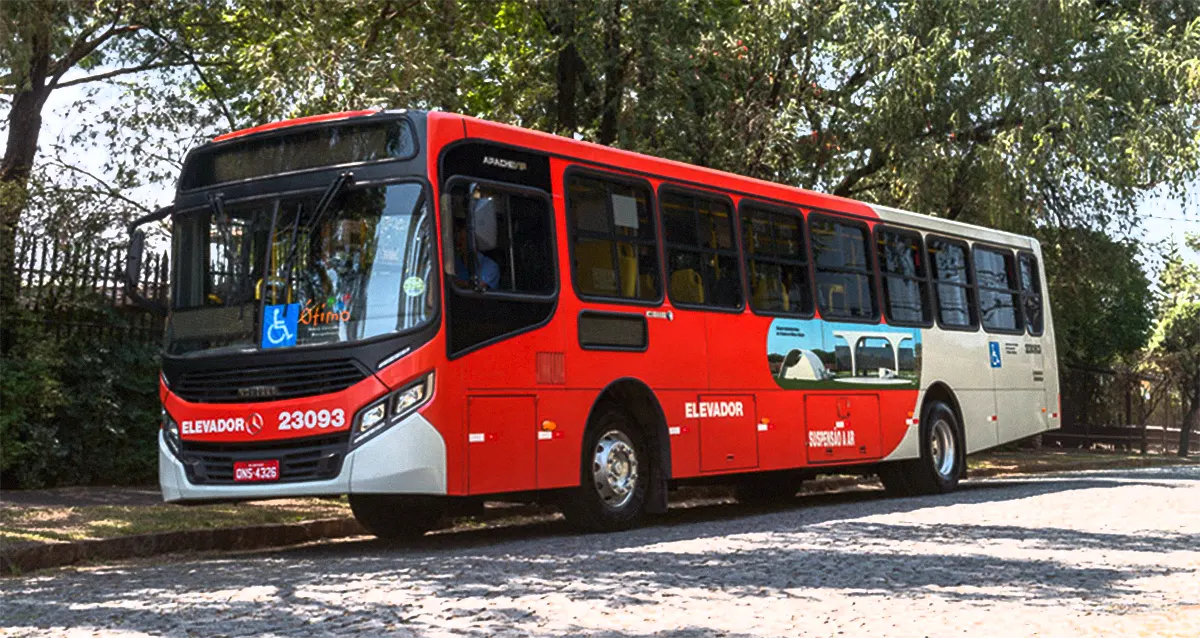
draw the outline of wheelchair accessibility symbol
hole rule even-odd
[[[989,342],[990,364],[992,368],[998,368],[1002,367],[1001,351],[999,342],[993,342]]]
[[[297,328],[300,311],[300,303],[293,304],[269,305],[265,308],[261,346],[263,349],[296,345]]]

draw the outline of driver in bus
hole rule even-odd
[[[455,283],[460,287],[470,287],[471,283],[466,265],[463,260],[463,256],[467,253],[468,249],[466,222],[466,218],[457,218],[455,225]],[[474,254],[474,262],[483,288],[487,290],[493,290],[498,288],[500,284],[500,271],[498,263],[478,250]]]

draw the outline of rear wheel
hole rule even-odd
[[[626,410],[616,405],[606,405],[599,408],[586,434],[580,487],[568,492],[562,502],[562,510],[568,521],[577,527],[590,531],[612,531],[634,527],[643,515],[650,474],[649,459],[642,434],[636,423]]]
[[[883,464],[879,469],[879,477],[888,491],[896,495],[914,495],[937,494],[951,491],[957,486],[965,458],[965,450],[961,449],[960,427],[953,410],[945,402],[933,401],[925,407],[919,427],[920,458]]]
[[[352,511],[358,522],[372,534],[385,539],[415,539],[435,528],[442,519],[445,511],[445,503],[441,498],[433,496],[386,494],[350,494],[349,501]]]

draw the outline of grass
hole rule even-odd
[[[0,508],[0,540],[5,544],[16,542],[57,542],[107,538],[167,531],[288,523],[318,519],[350,516],[349,508],[344,497],[339,499],[293,499],[247,503],[186,506],[165,504],[152,506],[16,507]]]
[[[1044,450],[1002,451],[988,452],[968,459],[969,475],[974,476],[990,476],[1008,474],[1023,474],[1092,469],[1147,467],[1198,463],[1200,458],[1181,458],[1172,454],[1162,455],[1153,454],[1145,456],[1133,453],[1042,449]]]
[[[168,531],[288,523],[326,518],[349,517],[350,513],[346,498],[335,499],[302,498],[255,502],[193,506],[164,504],[149,506],[15,507],[0,508],[0,543],[47,543],[94,539]],[[1183,459],[1170,455],[1154,455],[1142,456],[1138,454],[1051,450],[992,451],[969,459],[970,475],[974,477],[1094,469],[1158,466],[1200,462],[1200,458]],[[492,525],[485,520],[457,519],[455,529]],[[820,490],[822,481],[807,483],[808,490]],[[844,479],[839,483],[829,483],[830,488],[845,483]]]

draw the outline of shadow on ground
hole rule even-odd
[[[607,535],[575,534],[562,521],[430,536],[410,547],[364,538],[288,550],[54,573],[0,583],[5,600],[4,626],[29,628],[108,627],[157,633],[243,634],[360,631],[426,632],[458,619],[471,623],[455,632],[490,636],[502,627],[520,627],[519,633],[536,633],[543,619],[511,599],[563,595],[609,611],[661,603],[661,592],[702,589],[740,598],[785,593],[803,606],[806,591],[835,590],[854,595],[919,598],[934,593],[950,600],[986,602],[1017,597],[1026,604],[1053,606],[1079,600],[1102,603],[1132,594],[1131,580],[1176,572],[1151,560],[1121,567],[988,554],[988,546],[1018,540],[1032,549],[1059,551],[1140,552],[1197,551],[1200,534],[1133,535],[1050,527],[1022,527],[1006,525],[894,524],[861,519],[958,505],[1001,504],[1042,495],[1095,499],[1120,486],[1194,487],[1200,473],[1183,467],[967,483],[958,493],[936,497],[888,499],[878,490],[807,496],[776,507],[714,506],[672,511],[645,528]],[[683,627],[679,635],[708,635],[706,627]],[[647,635],[614,631],[597,634],[581,626],[580,631],[612,637]]]

